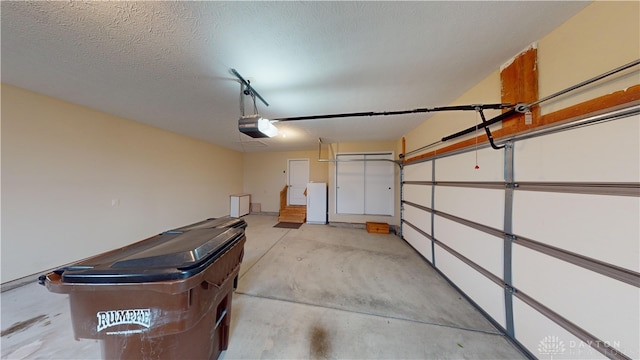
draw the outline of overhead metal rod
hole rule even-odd
[[[523,113],[527,111],[532,107],[541,103],[562,95],[607,77],[630,68],[635,66],[640,65],[640,58],[631,62],[609,71],[579,83],[557,92],[538,100],[528,104],[519,104],[515,107],[517,111]]]
[[[491,119],[483,122],[479,124],[468,128],[451,135],[442,138],[440,142],[444,142],[452,139],[458,137],[474,132],[479,129],[482,129],[501,121],[514,115],[519,113],[514,109],[510,109],[510,110]]]
[[[259,93],[251,86],[249,81],[245,80],[236,70],[232,68],[231,71],[246,88],[248,90],[252,93],[259,99],[267,106],[269,106],[265,99],[261,97]]]
[[[444,137],[440,140],[408,152],[404,155],[406,156],[423,151],[434,146],[438,145],[443,142],[471,133],[499,122],[519,113],[524,113],[531,110],[530,108],[539,104],[597,81],[635,66],[640,65],[640,59],[638,59],[592,78],[584,81],[528,104],[519,103],[512,109],[487,121],[484,121],[478,125],[470,127],[448,136]]]
[[[514,107],[514,104],[505,104],[501,103],[499,104],[486,104],[464,105],[440,107],[428,108],[420,108],[409,110],[396,111],[378,112],[361,112],[345,113],[292,117],[272,119],[275,121],[282,122],[289,121],[294,121],[337,118],[375,116],[381,116],[400,115],[414,113],[439,112],[440,111],[475,111],[479,108],[484,109],[501,109]]]
[[[414,150],[409,151],[405,153],[405,157],[412,154],[420,152],[437,145],[449,140],[471,133],[481,129],[489,128],[487,127],[519,113],[515,109],[511,109],[506,112],[495,117],[489,120],[484,120],[484,114],[480,113],[483,117],[483,122],[476,125],[460,131],[454,134],[444,137],[440,140],[434,142]],[[496,148],[494,143],[491,144],[494,149]]]
[[[515,108],[493,118],[492,120],[484,121],[477,126],[473,126],[466,129],[445,137],[440,140],[443,142],[473,132],[481,128],[485,128],[495,123],[503,120],[517,113],[527,112],[531,107],[577,89],[584,86],[640,64],[640,60],[636,60],[629,63],[582,82],[550,95],[529,104],[519,104],[515,106]]]
[[[321,138],[318,138],[318,157],[317,161],[320,162],[338,163],[341,162],[391,162],[401,167],[403,163],[399,160],[383,159],[345,159],[341,160],[335,159],[325,159],[321,158],[321,147],[323,143]]]

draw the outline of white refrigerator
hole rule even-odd
[[[308,183],[306,191],[307,193],[307,223],[312,224],[327,224],[327,183]]]

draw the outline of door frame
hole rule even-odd
[[[290,182],[291,174],[291,166],[290,168],[291,161],[306,161],[307,165],[307,184],[310,179],[310,163],[309,158],[290,158],[292,159],[287,159],[287,174],[286,178],[287,192],[287,205],[291,205],[291,180]],[[306,200],[305,202],[304,206],[305,204],[306,206]],[[306,188],[306,183],[305,186]]]

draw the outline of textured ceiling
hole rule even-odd
[[[314,148],[319,137],[334,142],[395,140],[427,119],[426,114],[286,122],[276,125],[289,136],[257,141],[238,133],[237,120],[240,114],[240,85],[229,69],[236,68],[269,103],[269,108],[258,101],[259,114],[271,118],[348,112],[402,110],[446,105],[534,41],[538,40],[586,6],[588,2],[547,1],[487,2],[243,2],[19,2],[1,1],[1,69],[3,82],[241,151],[270,151]],[[253,110],[247,97],[247,114]]]

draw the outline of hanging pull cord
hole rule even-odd
[[[492,148],[497,150],[501,149],[505,147],[505,145],[500,146],[496,146],[494,142],[494,140],[488,125],[483,127],[484,128],[491,146]],[[487,121],[484,115],[482,107],[476,107],[476,111],[480,114],[483,124],[488,122]]]

